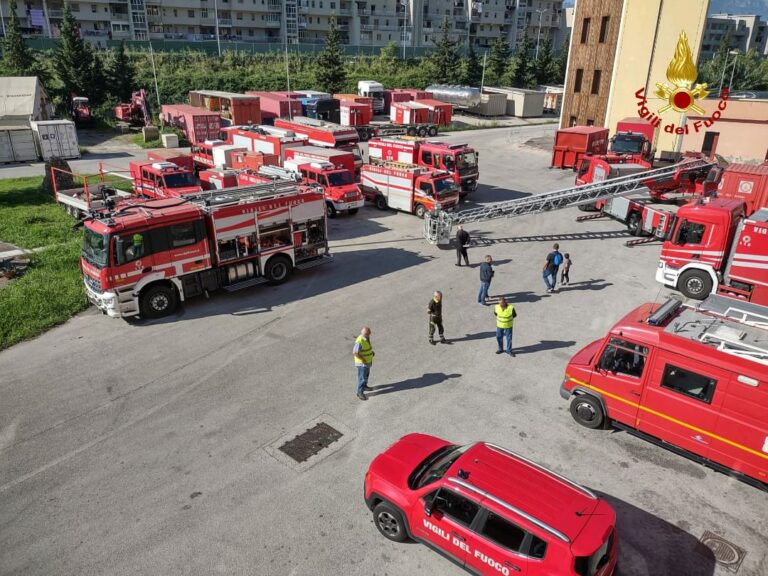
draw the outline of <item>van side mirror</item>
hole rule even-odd
[[[124,249],[123,251],[124,244],[123,240],[120,236],[115,239],[116,255],[116,261],[117,265],[121,265],[125,262],[124,259]]]

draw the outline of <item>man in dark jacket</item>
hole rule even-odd
[[[437,329],[442,343],[446,343],[444,336],[444,329],[442,319],[442,293],[439,291],[435,291],[433,297],[428,304],[429,326],[429,340],[430,344],[435,345],[434,334],[436,329]]]
[[[478,296],[478,302],[484,305],[487,305],[488,293],[492,279],[495,273],[492,267],[492,258],[490,255],[486,255],[483,262],[480,267],[480,290]]]
[[[461,266],[461,258],[463,257],[465,264],[469,267],[467,248],[470,238],[469,234],[464,230],[462,226],[458,226],[456,237],[456,247],[457,261],[456,266]]]
[[[547,292],[551,293],[555,292],[558,270],[563,259],[562,255],[559,251],[559,244],[555,243],[553,246],[553,250],[547,256],[543,267],[542,274],[545,284],[547,288]]]

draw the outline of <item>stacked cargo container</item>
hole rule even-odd
[[[277,118],[288,118],[302,115],[302,103],[296,98],[290,97],[287,93],[256,91],[247,91],[246,95],[259,96],[262,117],[262,121],[266,123],[271,123]],[[304,95],[298,95],[299,98]]]
[[[244,94],[216,91],[199,90],[201,91],[190,91],[189,95],[190,105],[201,107],[213,112],[218,112],[220,116],[234,125],[261,124],[260,100],[258,96],[249,96]]]
[[[218,113],[194,106],[183,104],[162,105],[161,119],[166,123],[182,130],[190,143],[194,144],[218,138],[221,128],[221,118]]]

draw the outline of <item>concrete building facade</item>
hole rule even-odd
[[[199,41],[219,39],[258,43],[322,44],[331,18],[335,17],[345,43],[357,46],[383,46],[391,42],[410,47],[430,47],[445,16],[450,20],[452,37],[464,47],[471,41],[480,49],[488,48],[495,38],[506,37],[514,47],[521,41],[526,30],[534,43],[551,40],[556,48],[563,43],[567,32],[563,26],[562,0],[315,0],[85,0],[70,2],[73,14],[80,25],[82,36],[98,46],[108,40],[176,40]],[[27,0],[18,3],[18,13],[26,35],[57,38],[63,13],[63,0]],[[8,0],[0,0],[3,14],[8,14]]]
[[[764,55],[768,55],[768,23],[756,15],[714,14],[707,18],[698,62],[704,62],[711,59],[717,51],[721,42],[730,32],[732,48],[745,52],[752,50]]]

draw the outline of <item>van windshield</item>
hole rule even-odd
[[[452,178],[442,178],[434,181],[434,185],[435,191],[438,197],[441,197],[449,195],[455,192],[455,185]]]
[[[639,135],[635,136],[615,136],[612,141],[612,152],[619,154],[637,154],[642,152],[642,147],[645,140],[642,136]]]
[[[447,471],[460,456],[472,446],[471,444],[463,446],[450,445],[442,448],[433,453],[424,460],[414,471],[408,479],[408,484],[411,489],[418,489],[442,478]]]
[[[179,172],[181,173],[169,174],[164,175],[164,179],[166,188],[175,188],[195,186],[196,184],[194,176],[192,173],[184,172]]]
[[[460,171],[465,170],[472,169],[477,166],[477,157],[475,152],[465,152],[457,155],[457,166]]]
[[[348,185],[353,183],[353,178],[352,174],[348,171],[344,170],[345,171],[332,172],[327,174],[328,180],[330,186],[337,186]]]

